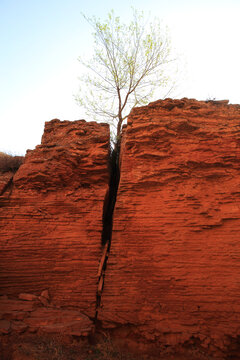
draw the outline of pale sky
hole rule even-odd
[[[78,56],[91,54],[92,45],[91,28],[82,17],[81,12],[89,16],[94,15],[103,19],[112,8],[122,20],[128,20],[131,13],[131,6],[160,18],[170,31],[174,52],[178,56],[181,73],[178,86],[172,94],[172,97],[186,97],[204,100],[208,98],[229,99],[231,103],[240,103],[239,85],[240,81],[240,49],[239,45],[240,29],[240,0],[234,0],[123,0],[115,2],[108,0],[0,0],[0,150],[23,155],[27,149],[32,149],[40,143],[45,121],[57,118],[64,120],[90,119],[86,117],[84,111],[75,103],[74,96],[77,92],[79,84],[78,78],[82,70],[77,60]]]

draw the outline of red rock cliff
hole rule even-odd
[[[156,344],[175,345],[196,338],[206,348],[211,341],[212,346],[223,347],[228,343],[228,337],[235,337],[239,334],[240,318],[239,294],[240,268],[239,240],[240,224],[240,106],[228,105],[224,102],[200,102],[193,100],[168,100],[153,102],[148,106],[134,109],[129,117],[121,149],[121,176],[117,200],[114,213],[112,243],[107,268],[99,318],[105,327],[125,328],[125,336],[135,333]]]
[[[109,126],[105,124],[99,124],[82,120],[73,122],[55,120],[46,123],[42,144],[32,151],[28,152],[24,163],[16,174],[13,180],[13,187],[8,188],[0,199],[0,281],[1,295],[16,296],[20,293],[30,293],[38,297],[45,288],[49,291],[51,302],[54,306],[75,306],[90,317],[95,316],[98,265],[101,253],[102,211],[109,180],[108,167],[109,137]]]
[[[42,329],[49,332],[60,330],[75,335],[86,333],[92,330],[92,324],[84,314],[94,317],[98,300],[98,318],[104,327],[113,329],[113,333],[132,339],[141,338],[141,344],[146,343],[160,347],[195,342],[208,349],[227,348],[230,342],[239,335],[240,317],[239,295],[240,267],[239,241],[240,223],[240,105],[229,105],[225,102],[201,102],[186,99],[178,100],[167,99],[133,110],[125,127],[121,150],[121,175],[114,215],[112,241],[106,269],[103,261],[108,247],[102,248],[101,241],[103,207],[109,180],[108,168],[109,132],[108,125],[81,121],[71,122],[54,120],[46,124],[42,144],[33,151],[28,152],[25,162],[14,177],[13,183],[4,181],[3,193],[0,197],[0,295],[9,295],[0,297],[0,331],[8,333],[10,328],[20,331]],[[101,278],[98,267],[100,262],[103,271]],[[97,290],[101,299],[96,299]]]

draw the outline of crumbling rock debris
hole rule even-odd
[[[10,332],[21,333],[26,331],[33,332],[42,331],[46,333],[57,333],[80,336],[87,336],[92,332],[94,324],[89,318],[78,310],[74,310],[59,308],[52,306],[43,307],[38,301],[38,297],[33,294],[25,294],[29,296],[20,296],[20,294],[17,299],[9,299],[6,297],[0,297],[0,334],[9,334]]]

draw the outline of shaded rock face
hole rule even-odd
[[[14,177],[11,191],[7,189],[0,199],[0,282],[1,294],[15,297],[22,293],[29,293],[39,296],[43,289],[48,289],[51,296],[53,306],[74,306],[91,318],[95,316],[98,265],[101,253],[102,211],[109,181],[108,161],[109,145],[109,126],[105,124],[99,124],[82,120],[73,122],[54,120],[47,123],[41,145],[34,150],[28,152],[24,163]]]
[[[136,333],[151,342],[172,345],[186,342],[193,338],[200,342],[203,347],[208,347],[209,341],[213,346],[222,347],[227,345],[230,337],[236,337],[239,330],[240,308],[238,303],[240,271],[239,252],[240,210],[240,106],[228,105],[223,102],[199,102],[195,100],[167,100],[154,102],[148,106],[134,109],[129,117],[121,149],[121,175],[114,215],[111,250],[108,262],[99,318],[105,327],[129,327],[129,333]]]
[[[12,181],[14,174],[13,172],[1,173],[0,171],[0,196],[5,193],[8,188],[9,188],[12,183]]]

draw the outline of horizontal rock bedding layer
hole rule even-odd
[[[0,299],[0,328],[3,335],[13,331],[61,331],[73,334],[83,334],[91,332],[92,324],[88,317],[93,318],[98,305],[98,318],[104,327],[126,337],[161,346],[184,344],[194,342],[207,349],[227,348],[232,341],[238,337],[240,324],[239,290],[240,268],[239,238],[240,222],[240,105],[228,105],[226,101],[201,102],[190,99],[175,100],[165,99],[133,110],[123,131],[120,160],[121,176],[114,213],[111,249],[109,254],[108,244],[103,248],[101,243],[103,206],[108,198],[109,171],[108,167],[109,145],[109,128],[107,124],[87,123],[83,120],[73,122],[54,120],[46,124],[41,146],[28,153],[24,163],[13,178],[0,178],[1,191],[0,205],[0,294],[5,296]],[[104,257],[108,257],[107,268]]]
[[[10,334],[11,332],[20,333],[27,331],[33,333],[39,331],[39,330],[46,333],[57,333],[80,336],[87,336],[93,331],[93,322],[88,317],[77,310],[57,308],[51,305],[50,298],[45,295],[44,297],[44,290],[41,295],[37,296],[34,294],[19,294],[18,299],[10,299],[6,296],[0,296],[0,334]],[[49,294],[46,290],[45,293]]]
[[[98,266],[102,251],[101,241],[102,223],[102,211],[106,194],[108,190],[109,174],[108,166],[109,144],[109,126],[105,124],[99,124],[82,120],[71,122],[54,120],[46,123],[42,144],[32,151],[28,152],[24,163],[15,175],[11,192],[7,191],[0,198],[0,284],[1,294],[16,296],[20,293],[31,293],[36,294],[43,289],[49,289],[53,305],[66,306],[75,306],[90,317],[95,317]]]
[[[174,345],[188,341],[192,338],[197,338],[204,347],[208,347],[209,342],[223,348],[231,337],[235,337],[239,334],[240,318],[240,307],[238,303],[240,271],[239,235],[240,227],[240,105],[228,105],[224,102],[201,102],[186,99],[178,100],[165,99],[133,110],[129,117],[121,148],[121,176],[114,214],[111,250],[108,262],[99,318],[105,327],[129,326],[134,332],[155,343]]]

